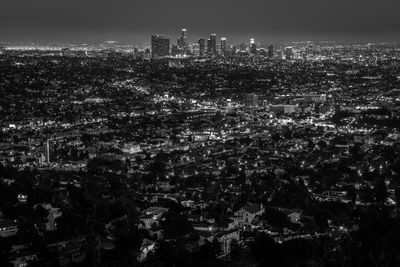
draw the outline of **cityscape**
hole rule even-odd
[[[311,266],[400,266],[400,41],[312,40],[279,41],[249,34],[239,39],[233,32],[203,34],[181,24],[173,30],[146,32],[146,40],[130,42],[109,39],[98,42],[53,41],[49,42],[0,40],[0,266],[96,266],[100,267],[129,266],[157,267],[172,266]]]

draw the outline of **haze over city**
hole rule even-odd
[[[349,40],[353,41],[364,40],[397,41],[400,36],[400,17],[398,13],[400,2],[389,0],[303,0],[276,0],[268,1],[260,0],[240,1],[206,0],[200,1],[174,0],[170,1],[144,0],[135,1],[121,0],[112,1],[104,0],[64,0],[60,1],[46,0],[5,0],[0,2],[0,35],[3,41],[26,42],[32,41],[41,42],[61,41],[66,42],[98,42],[113,40],[129,43],[138,43],[149,42],[148,34],[164,34],[170,36],[176,35],[176,29],[188,28],[191,40],[195,41],[201,36],[215,33],[226,36],[231,40],[237,42],[246,40],[251,37],[267,42],[310,40]]]

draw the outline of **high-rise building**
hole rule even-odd
[[[226,38],[222,37],[224,38],[221,38],[221,54],[222,56],[226,56],[227,54],[227,45]]]
[[[257,44],[256,46],[255,41],[252,37],[252,39],[250,39],[250,53],[253,54],[257,54]]]
[[[151,52],[152,58],[160,58],[169,55],[170,44],[170,40],[164,36],[162,35],[153,35],[151,38]]]
[[[187,33],[187,29],[182,29],[181,35],[178,39],[178,44],[179,50],[180,48],[183,53],[184,54],[188,54],[188,50]]]
[[[306,52],[307,56],[311,56],[314,52],[314,46],[312,42],[311,41],[307,41],[306,46]]]
[[[307,103],[322,103],[327,101],[327,95],[325,94],[305,94],[304,96],[303,94],[304,101]]]
[[[268,45],[268,58],[272,59],[273,57],[274,59],[274,48],[272,44]]]
[[[286,60],[290,60],[294,58],[294,52],[293,47],[286,47],[285,50],[285,56]]]
[[[199,50],[199,54],[200,56],[204,56],[205,54],[205,39],[200,39],[198,40]]]
[[[46,162],[49,163],[50,163],[50,144],[48,139],[46,142]]]
[[[178,56],[181,52],[181,51],[178,46],[179,45],[172,45],[171,48],[171,56],[175,57]]]
[[[247,44],[246,43],[242,43],[239,45],[239,49],[241,52],[245,52],[247,49]]]
[[[197,44],[192,44],[191,49],[191,54],[196,57],[200,56],[199,45]]]
[[[185,45],[187,44],[187,29],[182,29],[181,36],[182,39]]]
[[[235,55],[237,50],[236,46],[230,46],[230,50],[229,48],[230,51],[229,51],[231,55]]]
[[[258,95],[256,94],[247,94],[246,97],[245,102],[245,106],[248,107],[258,107]]]
[[[147,48],[144,50],[143,58],[144,57],[146,59],[150,59],[152,55],[152,53],[151,49]]]
[[[134,49],[134,53],[133,51],[134,55],[134,57],[138,57],[139,55],[139,50],[136,46]]]
[[[76,54],[73,53],[75,52],[68,48],[63,48],[61,51],[61,56],[64,57],[72,57]]]
[[[211,34],[209,39],[208,40],[207,44],[208,54],[211,56],[215,56],[217,53],[217,35],[215,34]]]

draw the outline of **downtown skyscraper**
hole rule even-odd
[[[220,48],[221,52],[221,56],[226,56],[227,52],[227,42],[225,37],[221,38],[221,46]]]
[[[254,55],[257,54],[257,44],[256,46],[255,41],[252,37],[252,39],[250,39],[250,53]]]
[[[170,40],[164,36],[162,35],[153,35],[151,38],[151,48],[152,58],[156,59],[159,58],[164,57],[169,55],[170,47]]]
[[[211,34],[209,39],[207,41],[207,52],[209,56],[213,56],[217,55],[217,35],[215,34]]]
[[[272,59],[273,57],[274,59],[274,48],[272,44],[268,45],[268,58]]]
[[[205,39],[200,39],[198,40],[199,50],[199,55],[201,56],[205,56],[206,48],[206,43]]]
[[[187,29],[182,29],[181,35],[178,39],[177,42],[178,48],[181,52],[181,54],[188,54],[189,50],[189,48],[187,38]]]

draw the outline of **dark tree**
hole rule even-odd
[[[388,196],[388,192],[386,184],[384,180],[382,179],[380,180],[379,180],[375,186],[374,191],[375,201],[382,204],[387,200]]]

